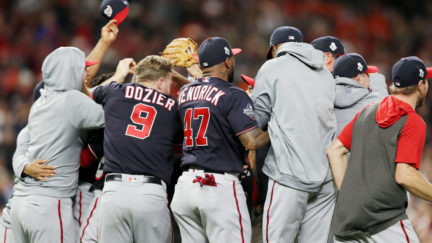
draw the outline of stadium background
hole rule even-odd
[[[305,41],[309,42],[318,37],[330,34],[341,39],[347,52],[358,52],[364,56],[368,64],[378,66],[387,79],[387,83],[391,82],[391,66],[402,56],[416,55],[423,59],[427,65],[432,65],[432,2],[417,0],[373,1],[328,1],[306,0],[301,1],[289,0],[285,1],[269,0],[159,0],[155,1],[131,0],[129,17],[120,26],[120,35],[108,52],[99,73],[114,71],[117,63],[121,58],[132,57],[137,61],[149,54],[158,54],[171,39],[178,37],[191,37],[199,43],[210,36],[222,36],[229,40],[233,47],[240,47],[244,52],[236,57],[236,81],[241,86],[245,86],[240,80],[240,72],[254,77],[264,61],[271,32],[280,25],[292,25],[303,31]],[[78,47],[88,54],[100,36],[100,29],[107,21],[97,12],[101,0],[0,0],[0,210],[4,205],[11,192],[12,172],[11,163],[18,133],[26,124],[32,101],[31,94],[35,85],[41,78],[41,64],[46,55],[57,47],[70,45]],[[421,242],[432,242],[432,205],[417,199],[410,202],[409,215],[418,234]],[[418,110],[428,125],[426,146],[423,154],[421,171],[432,180],[431,92],[429,92],[426,104]]]

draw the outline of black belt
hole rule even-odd
[[[155,184],[162,185],[161,179],[155,178],[157,177],[149,176],[143,176],[141,183],[150,183]],[[123,176],[122,174],[108,174],[106,177],[106,181],[117,181],[122,182],[123,180]],[[127,175],[123,175],[125,176],[127,177]]]
[[[203,170],[204,172],[205,173],[212,173],[221,174],[225,174],[225,172],[221,171],[214,170],[201,167],[199,166],[192,165],[188,166],[185,166],[183,169],[183,171],[189,171],[187,170],[192,169]]]

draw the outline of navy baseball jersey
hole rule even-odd
[[[203,78],[195,81],[185,86],[180,90],[178,99],[180,118],[182,120],[184,136],[183,147],[182,167],[186,168],[191,165],[203,167],[207,169],[224,172],[235,172],[242,173],[245,155],[245,149],[238,138],[238,136],[257,127],[257,123],[254,117],[253,105],[248,95],[241,89],[223,80],[216,78]]]
[[[105,160],[104,173],[121,173],[141,175],[151,175],[160,178],[169,184],[173,168],[168,159],[171,153],[173,144],[180,127],[180,122],[178,118],[178,106],[174,98],[164,94],[154,89],[146,87],[136,83],[121,83],[113,82],[108,85],[99,87],[94,90],[91,97],[98,103],[102,104],[105,114],[104,149]]]
[[[87,140],[87,145],[82,149],[80,161],[81,166],[79,170],[79,180],[91,183],[94,183],[96,171],[98,170],[99,164],[100,159],[104,156],[103,151],[103,139],[104,129],[102,128],[88,131]]]

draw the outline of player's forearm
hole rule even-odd
[[[348,162],[347,155],[348,151],[342,144],[339,140],[336,140],[330,147],[327,151],[327,155],[330,163],[331,170],[333,175],[333,179],[335,183],[338,190],[340,190],[343,179],[347,168]]]
[[[269,135],[267,131],[264,131],[260,128],[256,128],[248,132],[244,133],[239,136],[239,138],[244,147],[248,149],[253,150],[258,149],[264,147],[269,144],[270,140]]]
[[[396,168],[396,172],[395,179],[396,177],[396,182],[402,186],[412,194],[422,199],[432,202],[432,184],[415,168],[408,164],[402,163],[398,163]]]
[[[330,160],[330,165],[334,181],[336,185],[338,190],[340,190],[343,179],[346,171],[347,165],[347,157],[348,156],[339,154],[340,155],[328,154],[329,162]]]
[[[179,85],[177,86],[181,87],[191,82],[190,81],[190,80],[185,77],[176,71],[174,70],[172,71],[173,77],[173,81],[174,81]]]
[[[98,63],[90,67],[88,67],[89,75],[88,80],[92,80],[95,76],[98,71],[103,58],[106,52],[112,43],[105,41],[104,42],[101,38],[96,45],[87,57],[86,60],[97,61],[98,61]]]
[[[256,150],[250,150],[248,153],[248,160],[250,168],[251,171],[256,181],[257,180],[258,182],[259,176],[258,178],[258,173],[256,163]]]

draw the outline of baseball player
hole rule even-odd
[[[14,185],[18,182],[19,178],[29,176],[38,180],[45,181],[50,177],[52,177],[55,173],[54,167],[45,164],[47,161],[37,159],[29,163],[26,155],[28,150],[29,142],[28,130],[27,126],[22,129],[18,135],[17,140],[17,146],[14,154],[12,163],[16,176],[14,179]],[[1,238],[4,243],[12,243],[16,242],[13,234],[10,214],[13,203],[14,193],[14,186],[12,189],[12,194],[10,197],[6,206],[3,210],[0,219],[0,228]]]
[[[95,180],[95,176],[100,160],[103,155],[103,129],[89,130],[82,138],[85,145],[81,152],[80,160],[79,177],[78,187],[73,206],[73,213],[74,217],[77,222],[79,227],[81,227],[84,215],[83,215],[87,210],[94,197],[93,189],[91,190],[92,185]],[[38,175],[28,169],[32,167],[32,164],[23,163],[20,167],[25,165],[24,169],[17,167],[16,172],[19,177],[21,173],[20,171],[36,179],[45,179],[43,178],[39,178]],[[36,86],[33,93],[34,100],[38,99],[41,95],[40,90],[44,88],[44,82],[40,81]],[[54,168],[43,164],[35,164],[35,165],[48,167],[45,169],[50,169],[54,170]],[[40,162],[46,162],[45,160]]]
[[[354,117],[359,111],[369,104],[380,101],[384,98],[377,93],[369,91],[370,83],[369,73],[370,74],[378,72],[378,68],[375,66],[368,66],[366,62],[362,56],[356,53],[349,53],[349,54],[342,56],[336,60],[333,73],[335,77],[336,85],[335,113],[337,122],[337,135],[339,135],[342,130]]]
[[[47,164],[56,168],[56,174],[52,177],[43,182],[30,178],[24,178],[15,185],[14,204],[11,211],[12,224],[17,242],[51,242],[55,241],[76,242],[77,228],[72,213],[72,202],[71,197],[75,196],[78,177],[79,159],[82,143],[79,137],[79,132],[84,129],[98,128],[104,125],[103,109],[79,91],[88,71],[84,69],[95,62],[86,62],[84,54],[79,49],[71,47],[61,47],[52,52],[44,61],[42,70],[45,87],[41,96],[33,105],[30,112],[28,125],[30,138],[28,154],[29,161],[38,158],[46,160]]]
[[[87,182],[91,179],[93,182],[89,190],[94,194],[94,195],[86,210],[83,210],[80,232],[80,243],[88,243],[92,242],[94,243],[98,242],[99,215],[100,201],[105,179],[105,174],[103,174],[104,158],[100,158],[103,154],[103,134],[98,134],[92,139],[94,143],[89,143],[89,147],[94,155],[100,159],[100,161],[97,173],[92,175],[88,174]],[[119,62],[117,69],[115,73],[109,73],[100,75],[92,80],[92,87],[109,84],[111,82],[116,80],[122,84],[129,72],[129,68],[130,63],[125,60]],[[88,157],[93,157],[89,155]]]
[[[95,194],[92,186],[94,185],[96,172],[99,166],[99,163],[103,155],[103,137],[104,129],[96,129],[88,132],[88,140],[86,141],[86,145],[81,152],[80,166],[79,173],[79,180],[77,192],[75,197],[74,210],[74,217],[77,221],[80,229],[85,222],[85,214],[88,210],[95,196]]]
[[[324,66],[331,72],[333,72],[333,70],[334,64],[337,58],[344,55],[345,53],[344,47],[342,43],[338,38],[331,36],[325,36],[316,39],[311,42],[311,44],[315,49],[320,50],[325,53],[324,54],[325,58],[324,62]]]
[[[425,179],[418,171],[425,141],[426,131],[426,124],[414,110],[422,105],[428,90],[428,78],[432,77],[431,69],[427,69],[422,61],[417,57],[410,56],[399,60],[392,68],[392,79],[391,94],[378,103],[369,106],[358,113],[355,117],[346,127],[327,151],[335,183],[339,191],[331,227],[337,242],[419,242],[406,213],[406,209],[408,202],[406,191],[425,200],[432,202],[432,184]],[[346,155],[350,152],[349,162]]]
[[[0,236],[1,242],[8,243],[12,243],[16,242],[13,234],[10,216],[10,213],[13,202],[14,189],[12,187],[12,194],[9,199],[8,202],[2,212],[0,219]],[[25,128],[20,131],[17,138],[17,147],[14,154],[13,159],[13,168],[19,167],[24,168],[24,165],[27,161],[25,154],[28,148],[28,136],[24,135],[29,132],[26,126]],[[47,179],[39,177],[41,174],[39,173],[45,173],[45,170],[39,168],[49,167],[43,164],[45,161],[35,161],[25,166],[30,169],[31,173],[29,174],[37,175],[42,181]],[[45,175],[48,177],[53,174],[55,169],[49,168],[49,172]],[[16,184],[19,178],[15,177],[14,180],[14,184]],[[18,175],[24,175],[21,169],[21,173]],[[36,168],[33,171],[32,168]],[[27,168],[27,172],[29,171]]]
[[[201,44],[198,51],[199,62],[203,72],[203,77],[181,88],[178,99],[180,117],[182,121],[184,134],[182,165],[183,172],[176,185],[171,207],[175,219],[180,229],[182,242],[251,242],[251,225],[246,203],[246,198],[238,178],[243,171],[245,147],[249,149],[255,149],[266,145],[269,141],[268,134],[257,127],[253,112],[252,102],[245,92],[232,84],[235,64],[233,56],[239,53],[241,49],[232,49],[225,39],[218,37],[208,39]]]
[[[106,179],[100,204],[99,215],[100,215],[99,242],[168,242],[172,239],[171,230],[171,221],[166,192],[166,185],[170,183],[172,165],[168,160],[176,134],[179,130],[177,103],[169,94],[172,81],[172,64],[168,59],[157,56],[149,56],[138,62],[132,83],[124,83],[112,82],[107,85],[97,87],[92,94],[92,98],[98,103],[102,104],[106,119],[104,138],[104,151],[105,159],[104,172]],[[131,58],[124,61],[134,66]]]
[[[303,42],[302,33],[297,28],[286,26],[278,28],[272,33],[268,55],[269,60],[261,67],[257,75],[252,97],[255,107],[255,116],[260,127],[268,127],[271,143],[270,149],[265,161],[263,171],[269,178],[267,197],[264,207],[263,228],[263,238],[265,242],[294,242],[297,237],[298,242],[327,242],[335,197],[331,173],[325,151],[331,144],[335,133],[336,123],[333,106],[335,98],[335,82],[329,70],[324,67],[324,55],[309,44]]]

